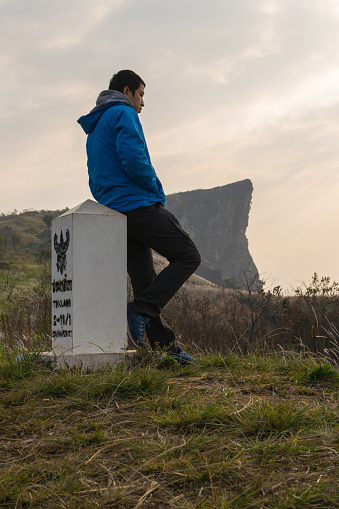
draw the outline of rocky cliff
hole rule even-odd
[[[203,261],[197,273],[206,279],[224,286],[230,286],[236,282],[240,286],[244,286],[245,276],[252,278],[256,276],[258,272],[249,251],[246,235],[253,188],[251,181],[247,179],[242,181],[223,186],[205,190],[198,190],[173,194],[168,196],[166,200],[166,207],[177,217],[184,229],[188,232],[200,251]]]

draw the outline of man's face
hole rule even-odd
[[[138,114],[140,113],[144,105],[144,99],[143,101],[144,91],[145,86],[141,84],[134,94],[134,96],[128,86],[125,87],[123,91],[124,95],[125,95],[132,101],[133,105],[133,107]]]

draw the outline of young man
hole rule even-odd
[[[152,349],[159,347],[175,357],[178,362],[188,363],[194,360],[176,344],[174,332],[161,316],[162,309],[200,264],[200,255],[195,245],[174,216],[164,208],[165,194],[151,162],[139,117],[144,105],[145,82],[131,70],[121,70],[110,79],[109,89],[100,93],[95,106],[88,115],[82,116],[78,121],[88,136],[86,145],[88,160],[89,185],[94,198],[100,203],[126,215],[127,219],[127,268],[132,284],[134,300],[127,305],[128,330],[131,341],[138,347],[147,348],[143,338],[146,331]],[[170,264],[156,276],[153,265],[152,248],[167,259]]]

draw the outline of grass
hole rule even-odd
[[[318,365],[313,369],[311,371],[307,376],[308,380],[313,381],[324,380],[324,381],[328,380],[329,381],[333,379],[338,377],[338,373],[336,370],[332,369],[331,365],[327,363],[321,363]]]
[[[201,354],[201,364],[185,368],[153,357],[142,357],[138,365],[128,369],[121,366],[87,374],[79,370],[54,372],[39,362],[38,356],[16,356],[2,349],[0,353],[0,507],[9,508],[147,508],[332,508],[339,507],[338,475],[339,465],[338,434],[338,401],[339,379],[321,362],[313,358],[301,358],[294,355],[269,355]]]

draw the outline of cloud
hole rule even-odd
[[[77,118],[91,109],[99,92],[106,87],[113,73],[121,68],[133,68],[146,80],[145,108],[141,117],[154,164],[168,192],[222,185],[248,177],[254,182],[254,196],[249,228],[250,248],[260,270],[275,273],[284,278],[306,277],[322,267],[339,276],[333,254],[337,246],[332,238],[325,257],[318,240],[336,230],[335,219],[338,212],[335,198],[339,185],[337,176],[339,103],[337,94],[339,77],[339,9],[336,0],[253,0],[246,2],[215,0],[208,2],[188,0],[165,2],[154,0],[61,0],[57,2],[42,0],[0,0],[0,71],[2,76],[0,102],[2,211],[27,208],[59,208],[73,205],[88,197],[85,149],[85,136],[76,122]]]

